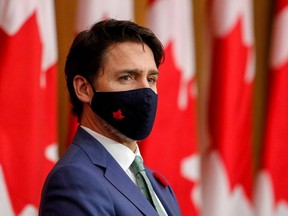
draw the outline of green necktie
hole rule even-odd
[[[138,187],[140,190],[151,204],[153,205],[160,216],[164,216],[166,215],[161,208],[159,203],[156,197],[152,186],[146,174],[142,159],[140,156],[136,156],[133,162],[130,167],[136,178],[136,182]]]

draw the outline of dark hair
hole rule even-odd
[[[147,28],[138,25],[131,21],[109,19],[102,21],[95,24],[88,30],[83,31],[78,34],[74,40],[67,57],[65,67],[65,72],[67,87],[70,95],[70,99],[73,106],[72,109],[72,113],[78,116],[78,122],[82,113],[83,107],[82,102],[77,97],[73,85],[73,80],[76,75],[80,75],[86,78],[89,82],[93,82],[101,68],[104,55],[109,47],[114,44],[129,41],[145,44],[152,50],[157,68],[163,62],[164,52],[162,44],[152,31]]]

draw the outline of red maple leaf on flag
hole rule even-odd
[[[187,86],[189,94],[188,95],[189,100],[186,109],[179,109],[178,104],[178,94],[181,83],[181,72],[176,66],[172,55],[173,51],[173,42],[169,42],[165,50],[165,62],[159,67],[160,73],[163,71],[163,76],[160,80],[157,88],[159,93],[158,110],[153,129],[150,135],[141,145],[141,152],[145,159],[145,163],[151,167],[156,167],[168,180],[175,192],[183,215],[198,215],[197,208],[192,202],[190,194],[196,188],[197,184],[196,182],[186,178],[183,174],[181,169],[183,160],[191,155],[195,155],[197,151],[195,143],[197,143],[196,136],[196,130],[195,107],[196,99],[192,93],[193,86],[195,83],[195,79],[191,79]],[[155,158],[159,157],[159,152],[161,152],[161,160],[155,160]],[[173,160],[171,160],[171,156],[173,156]],[[154,143],[158,145],[153,145]]]
[[[47,174],[54,164],[49,158],[51,147],[56,146],[56,108],[55,104],[56,98],[55,78],[56,64],[52,64],[42,70],[41,65],[44,46],[40,36],[40,29],[38,25],[36,12],[34,12],[23,24],[15,34],[9,35],[4,27],[0,29],[0,69],[0,101],[1,105],[0,110],[0,169],[2,169],[2,183],[7,191],[4,198],[7,203],[12,205],[8,209],[6,205],[1,206],[0,210],[6,209],[12,215],[18,215],[22,212],[26,212],[37,211],[41,193],[41,189]],[[45,87],[40,85],[41,75],[43,75],[45,80]],[[4,192],[0,191],[0,198]]]
[[[113,112],[113,117],[117,120],[122,120],[125,116],[122,115],[122,113],[121,109],[117,110],[119,111]]]

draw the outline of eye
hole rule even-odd
[[[131,75],[123,75],[125,76],[121,76],[119,79],[123,81],[128,81],[132,79]]]
[[[147,81],[151,84],[156,84],[157,80],[155,77],[150,77],[146,79],[148,80]]]

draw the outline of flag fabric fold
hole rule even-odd
[[[253,2],[250,0],[241,1],[237,0],[210,0],[208,3],[208,33],[211,38],[211,53],[210,74],[208,104],[208,131],[210,143],[208,152],[206,152],[203,161],[203,179],[201,183],[203,188],[203,202],[205,205],[202,210],[202,216],[232,216],[243,215],[248,216],[253,215],[252,198],[252,187],[253,183],[252,170],[253,166],[252,149],[252,106],[253,84],[255,70],[254,55],[253,10]]]
[[[150,136],[140,144],[143,156],[146,164],[162,172],[171,184],[176,194],[183,215],[198,215],[200,198],[198,181],[199,179],[199,159],[197,143],[196,126],[196,115],[197,85],[195,79],[194,33],[193,28],[193,12],[190,0],[175,1],[171,0],[163,1],[155,0],[148,3],[148,21],[147,25],[159,38],[164,45],[165,53],[165,62],[159,67],[160,77],[157,87],[159,95],[158,108],[157,114],[153,130]],[[156,159],[161,155],[161,160]]]
[[[0,29],[0,117],[0,215],[37,215],[42,186],[47,174],[54,164],[57,159],[57,135],[56,131],[57,127],[56,96],[56,64],[57,60],[54,5],[54,1],[30,1],[24,2],[17,0],[1,0]]]
[[[275,7],[272,25],[272,32],[270,60],[269,77],[268,82],[269,88],[266,119],[263,143],[262,165],[256,181],[255,198],[256,216],[284,216],[288,215],[288,190],[287,186],[288,178],[288,174],[286,171],[288,163],[287,153],[288,149],[287,145],[288,141],[288,82],[288,40],[287,42],[288,32],[287,24],[288,22],[288,0],[278,0],[274,2]]]

